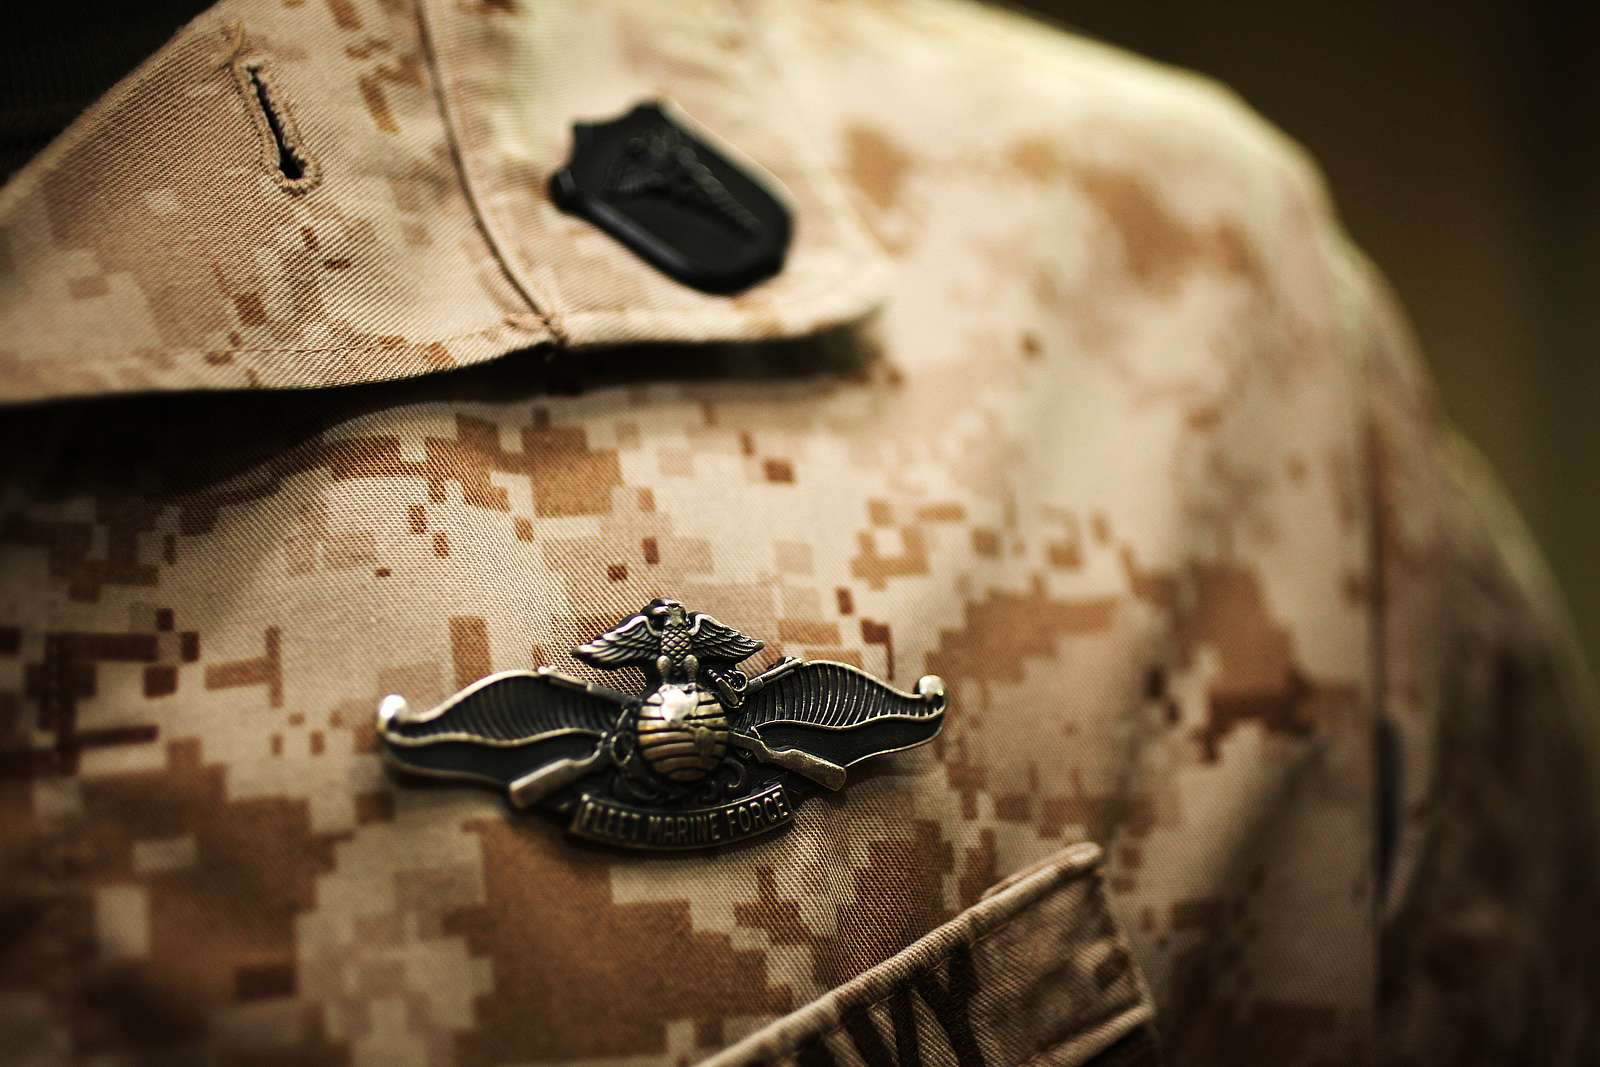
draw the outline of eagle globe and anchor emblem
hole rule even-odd
[[[507,788],[510,803],[521,810],[539,806],[567,815],[572,834],[609,844],[646,849],[693,849],[727,844],[787,825],[795,819],[790,786],[841,790],[851,767],[869,758],[932,741],[943,724],[945,696],[941,679],[924,675],[912,692],[903,692],[846,663],[783,658],[752,678],[736,666],[763,648],[763,643],[671,599],[659,599],[573,652],[579,659],[601,669],[643,668],[649,685],[637,696],[545,669],[503,672],[483,678],[429,711],[413,711],[400,696],[385,697],[378,710],[378,732],[386,757],[398,771],[425,777],[467,780]]]

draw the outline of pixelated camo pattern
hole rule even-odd
[[[1595,708],[1537,565],[1470,454],[1441,428],[1397,315],[1337,229],[1315,173],[1296,151],[1212,86],[1007,16],[941,3],[535,4],[521,0],[224,0],[103,101],[0,192],[0,399],[99,398],[7,409],[0,428],[0,1048],[20,1063],[565,1064],[1111,1064],[1588,1063],[1600,1056]],[[935,672],[949,685],[948,726],[935,744],[863,767],[843,793],[806,802],[792,830],[724,853],[649,857],[580,844],[487,791],[398,785],[380,767],[372,712],[388,692],[423,707],[491,671],[545,664],[593,677],[567,653],[656,595],[673,595],[790,655],[847,660],[904,686]],[[797,213],[797,243],[782,275],[730,301],[677,288],[544,199],[572,123],[662,96],[780,179]],[[286,174],[265,106],[295,159]]]

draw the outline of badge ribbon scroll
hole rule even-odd
[[[736,667],[764,644],[674,600],[658,599],[573,653],[601,669],[642,668],[649,682],[643,694],[632,695],[545,669],[502,672],[483,678],[430,710],[414,712],[401,696],[387,696],[378,707],[378,734],[389,763],[404,774],[477,782],[507,789],[510,803],[521,810],[539,806],[568,815],[571,833],[615,845],[647,849],[694,849],[730,843],[790,824],[795,814],[788,788],[796,777],[831,791],[843,788],[849,768],[871,757],[917,746],[932,740],[943,726],[945,686],[937,676],[922,676],[913,692],[903,692],[846,663],[783,658],[752,678]]]

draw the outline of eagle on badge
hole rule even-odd
[[[600,669],[642,668],[648,681],[644,693],[633,695],[550,670],[506,671],[483,678],[432,709],[414,712],[399,695],[384,698],[378,710],[378,733],[388,760],[401,771],[429,777],[465,779],[504,787],[518,809],[551,802],[560,811],[591,800],[658,817],[715,810],[790,772],[831,791],[843,788],[849,768],[871,757],[924,744],[940,732],[945,708],[944,684],[937,676],[922,676],[912,693],[899,690],[846,663],[785,658],[751,678],[736,666],[763,648],[764,643],[672,599],[658,599],[573,652],[581,660]]]

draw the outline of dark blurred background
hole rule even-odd
[[[1411,316],[1451,417],[1487,455],[1527,520],[1564,589],[1592,666],[1600,666],[1600,328],[1595,305],[1600,271],[1600,4],[1463,0],[1450,5],[1396,4],[1364,0],[1313,4],[1242,0],[1217,5],[1164,0],[1023,0],[1010,4],[1080,33],[1220,79],[1319,158],[1349,230],[1389,276]]]

